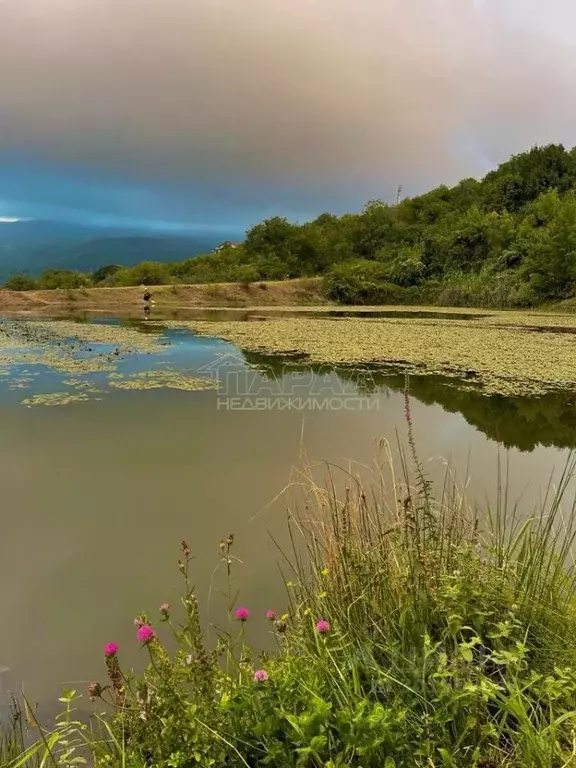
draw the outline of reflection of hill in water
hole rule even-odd
[[[514,447],[523,451],[531,451],[539,445],[569,448],[574,446],[576,438],[576,419],[575,394],[569,392],[551,393],[538,397],[520,397],[486,396],[477,391],[472,391],[422,377],[410,380],[410,393],[425,404],[438,404],[448,412],[461,413],[468,423],[480,430],[489,438],[509,447]],[[404,384],[399,382],[393,388],[401,389]]]
[[[539,445],[548,447],[571,448],[576,445],[576,392],[549,393],[538,397],[524,397],[487,396],[472,388],[460,386],[456,380],[437,376],[410,376],[410,395],[427,405],[440,405],[446,412],[462,414],[468,423],[482,432],[489,438],[507,447],[513,447],[523,451],[531,451]],[[360,392],[368,394],[389,391],[404,391],[405,376],[376,369],[354,369],[350,367],[340,366],[332,369],[341,379],[355,383]],[[244,351],[244,355],[248,363],[257,367],[263,375],[281,376],[286,370],[286,359],[275,356]],[[327,373],[327,367],[294,363],[289,369],[296,371],[310,370]]]

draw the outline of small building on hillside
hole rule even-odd
[[[217,253],[225,249],[229,248],[233,249],[237,248],[242,244],[238,242],[226,241],[219,245],[214,248],[212,252]]]

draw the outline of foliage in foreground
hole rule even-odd
[[[70,696],[65,698],[68,710],[58,727],[12,765],[16,768],[33,755],[46,757],[56,765],[73,765],[85,744],[96,766],[211,766],[300,768],[401,768],[566,768],[576,765],[576,580],[569,560],[574,534],[574,507],[564,518],[559,505],[575,466],[568,465],[555,492],[548,488],[539,514],[523,521],[501,491],[496,508],[479,517],[467,506],[450,474],[441,492],[435,495],[414,452],[412,482],[404,459],[400,479],[388,459],[379,464],[373,482],[363,485],[345,472],[343,478],[348,487],[339,497],[336,476],[325,490],[311,484],[305,509],[288,517],[294,548],[287,560],[289,607],[285,616],[253,617],[228,594],[229,627],[221,632],[217,648],[206,646],[190,574],[191,552],[184,541],[179,565],[185,584],[180,609],[161,606],[158,627],[145,614],[137,619],[137,638],[149,655],[150,665],[141,677],[123,671],[120,651],[113,642],[104,649],[108,683],[89,686],[92,699],[110,702],[91,727],[75,721]],[[244,642],[245,623],[268,619],[277,642],[275,653],[260,655]],[[221,543],[222,565],[229,581],[236,562],[232,537]]]
[[[0,717],[0,766],[6,766],[18,758],[25,748],[26,742],[26,731],[24,717],[24,713],[19,701],[14,696],[10,696],[4,707],[6,710],[4,718]],[[28,761],[29,766],[35,764],[35,761]]]

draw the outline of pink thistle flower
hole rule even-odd
[[[107,644],[106,644],[104,648],[104,655],[107,657],[111,657],[116,655],[118,651],[119,647],[117,643],[112,642]]]
[[[254,681],[257,682],[262,683],[268,681],[269,677],[268,673],[264,670],[257,670],[254,674]]]
[[[268,610],[266,613],[266,619],[269,621],[274,621],[276,617],[276,615],[274,611],[272,610]]]
[[[316,631],[321,634],[325,634],[329,632],[330,630],[330,626],[329,622],[323,619],[321,619],[317,621],[316,626]]]
[[[248,609],[244,607],[239,607],[236,611],[235,613],[236,619],[242,622],[245,622],[249,617],[250,613]]]
[[[137,631],[137,638],[140,643],[146,644],[155,638],[155,633],[151,626],[147,624],[143,624]]]

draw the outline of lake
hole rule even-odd
[[[46,707],[64,686],[78,688],[103,675],[102,648],[109,640],[120,643],[122,659],[138,666],[145,662],[135,640],[134,617],[145,609],[155,623],[159,604],[178,601],[179,574],[176,565],[182,538],[192,549],[197,590],[204,617],[219,622],[225,614],[222,573],[217,569],[220,539],[235,534],[234,586],[240,590],[239,602],[253,612],[246,631],[262,646],[269,644],[263,613],[270,608],[281,611],[287,600],[278,567],[279,549],[288,549],[285,488],[306,463],[316,463],[319,481],[328,474],[321,463],[372,465],[380,440],[406,440],[404,375],[383,367],[309,366],[297,355],[286,358],[241,350],[232,344],[175,327],[172,323],[110,318],[27,321],[0,319],[0,452],[2,479],[2,535],[0,539],[0,598],[3,616],[0,650],[0,688],[5,691],[25,684],[26,695]],[[469,496],[479,503],[494,496],[498,461],[511,463],[511,495],[522,495],[528,510],[553,471],[563,469],[576,431],[575,392],[558,391],[537,397],[485,396],[467,380],[413,375],[407,380],[418,451],[433,479],[441,480],[445,460],[451,461],[464,478],[470,464]]]

